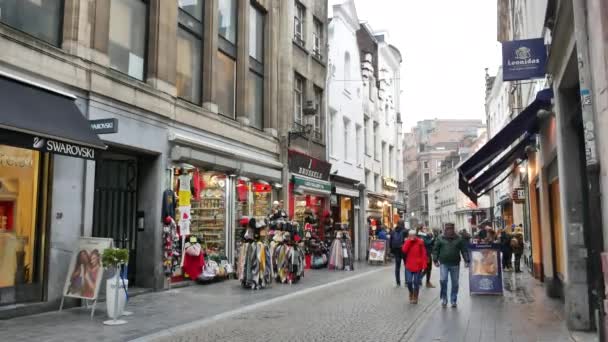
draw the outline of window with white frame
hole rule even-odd
[[[315,17],[313,21],[314,26],[313,35],[313,54],[316,58],[321,59],[322,59],[323,36],[323,23]]]
[[[335,144],[336,134],[335,127],[336,121],[335,123],[336,118],[336,114],[333,110],[330,114],[329,125],[329,146],[330,156],[336,157],[335,156],[335,152],[336,154],[335,148]]]
[[[350,54],[349,52],[345,52],[344,59],[344,80],[343,82],[345,91],[346,90],[348,90],[351,76],[351,59]]]
[[[298,74],[295,74],[294,81],[294,122],[300,125],[304,125],[303,118],[303,112],[304,90],[304,84],[305,82],[303,77]]]
[[[373,136],[374,156],[375,160],[378,161],[380,160],[380,148],[379,129],[379,123],[375,121],[374,120],[373,127]]]
[[[349,140],[350,128],[350,120],[345,117],[343,120],[344,127],[343,134],[343,144],[344,148],[343,153],[343,159],[346,161],[351,161],[348,144]]]
[[[356,137],[355,135],[356,141],[355,140],[356,150],[356,162],[357,166],[361,165],[362,161],[361,160],[361,127],[360,125],[356,125]]]
[[[369,146],[368,128],[369,122],[369,118],[364,118],[364,138],[363,136],[364,142],[364,152],[366,155],[370,155]]]
[[[304,46],[305,42],[304,38],[305,36],[305,18],[306,10],[304,6],[300,2],[296,0],[295,3],[294,27],[294,39],[299,45]]]

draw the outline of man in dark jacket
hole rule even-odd
[[[451,280],[451,287],[450,300],[452,307],[457,307],[457,298],[459,283],[459,275],[461,256],[464,260],[466,268],[469,264],[469,255],[467,246],[465,241],[455,233],[455,227],[453,223],[446,223],[444,226],[444,234],[435,243],[433,251],[433,260],[436,267],[440,267],[440,295],[442,307],[446,307],[448,299],[447,295],[448,275]]]
[[[511,240],[512,236],[504,228],[500,234],[499,238],[501,247],[502,257],[502,267],[505,272],[511,270],[511,261],[512,255]]]
[[[400,274],[401,263],[403,259],[402,248],[407,233],[405,230],[405,223],[403,220],[399,220],[396,228],[391,232],[390,237],[390,248],[395,260],[395,271],[396,287],[401,287]]]
[[[515,231],[511,239],[511,244],[510,246],[515,257],[515,273],[521,273],[521,258],[523,254],[524,250],[523,226],[521,224],[515,228]]]

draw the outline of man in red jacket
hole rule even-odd
[[[415,230],[410,230],[407,239],[403,245],[402,250],[403,254],[405,257],[406,279],[407,284],[410,295],[410,304],[417,304],[418,302],[419,289],[422,281],[422,275],[427,266],[427,257],[426,248],[423,240],[417,237]]]

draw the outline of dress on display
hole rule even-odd
[[[351,243],[351,241],[347,233],[340,231],[336,232],[336,237],[332,243],[330,251],[329,262],[328,268],[332,270],[343,270],[350,271],[354,270],[353,257]]]

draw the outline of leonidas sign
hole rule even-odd
[[[302,153],[293,150],[289,150],[289,169],[291,173],[308,177],[319,180],[329,181],[329,175],[331,168],[331,164],[327,162],[314,158]]]
[[[541,78],[545,77],[545,69],[547,57],[545,44],[543,38],[532,39],[502,42],[503,66],[503,81],[509,81],[524,80],[536,78]]]

